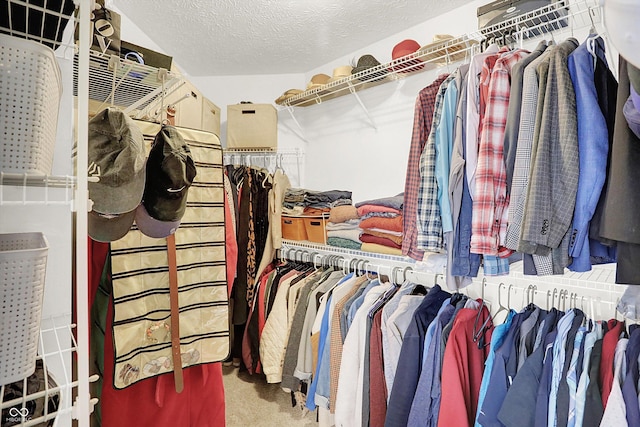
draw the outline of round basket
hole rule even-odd
[[[0,136],[2,145],[0,151],[0,170],[4,172],[17,173],[51,174],[60,100],[62,90],[60,70],[52,49],[37,42],[0,34]]]
[[[34,372],[38,346],[48,246],[45,236],[41,233],[24,233],[0,234],[0,385],[11,383],[29,376]]]

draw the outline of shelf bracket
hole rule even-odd
[[[351,82],[348,82],[349,91],[353,94],[355,98],[364,112],[368,119],[372,127],[377,131],[377,127],[375,123],[368,110],[357,93],[355,88],[352,84]]]
[[[127,107],[124,111],[125,115],[136,109],[141,105],[143,105],[150,100],[157,96],[161,94],[163,87],[159,86],[154,90],[134,103]],[[165,83],[165,87],[171,87],[174,83],[180,79],[175,77]]]
[[[303,141],[308,142],[304,134],[304,130],[295,116],[292,105],[287,105],[286,108],[299,130],[299,132],[295,132]]]

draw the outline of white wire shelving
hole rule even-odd
[[[94,50],[89,51],[89,99],[103,103],[96,110],[112,105],[121,106],[126,114],[137,110],[143,110],[155,100],[169,95],[179,87],[183,81],[182,77],[165,69],[152,67],[127,59],[123,59],[115,55],[106,55]],[[78,65],[77,56],[74,65],[74,76],[77,81]],[[78,87],[74,84],[74,96]]]
[[[524,40],[549,34],[553,37],[553,32],[566,29],[571,31],[596,25],[601,22],[601,10],[595,0],[561,0],[527,13],[512,18],[491,26],[471,32],[455,38],[422,47],[417,52],[365,70],[332,82],[321,87],[308,90],[285,99],[280,105],[287,109],[293,117],[292,107],[306,107],[316,105],[328,100],[350,94],[354,95],[374,126],[366,107],[356,92],[393,81],[397,81],[427,70],[456,63],[467,59],[480,50],[482,41],[495,42],[505,44],[522,44]]]
[[[483,277],[481,269],[479,277],[473,278],[472,284],[460,290],[471,297],[487,299],[493,315],[508,308],[521,309],[531,301],[544,308],[556,307],[562,310],[573,307],[580,308],[594,319],[621,317],[616,311],[617,304],[626,287],[615,283],[615,264],[595,265],[591,271],[582,273],[572,272],[565,270],[565,274],[550,276],[532,276],[523,274],[522,261],[511,264],[508,276]],[[345,272],[354,271],[382,274],[388,276],[390,280],[400,283],[405,280],[430,286],[437,283],[447,289],[443,268],[436,263],[432,266],[403,256],[397,256],[367,252],[319,244],[306,241],[283,240],[283,244],[280,250],[280,258],[301,262],[313,263],[316,267],[323,265],[337,268]]]
[[[49,175],[8,173],[0,172],[0,206],[21,205],[71,205],[73,210],[74,191],[77,183],[75,176],[55,176]]]
[[[44,390],[10,399],[6,398],[7,386],[0,387],[0,407],[2,415],[1,425],[31,426],[45,425],[55,419],[55,425],[66,426],[75,423],[81,427],[89,427],[89,416],[97,400],[90,397],[89,384],[96,377],[89,377],[88,332],[87,240],[87,162],[88,84],[90,29],[90,14],[95,5],[95,0],[7,0],[0,9],[0,33],[41,43],[54,49],[57,60],[71,60],[75,51],[77,55],[73,78],[74,94],[78,96],[78,107],[73,116],[76,120],[77,152],[74,176],[59,176],[25,173],[0,173],[0,207],[19,205],[50,205],[69,204],[75,212],[75,232],[67,235],[76,260],[68,259],[69,269],[74,271],[75,280],[60,284],[60,291],[71,295],[74,288],[77,306],[73,307],[70,296],[67,304],[55,308],[54,313],[76,311],[77,325],[71,324],[69,314],[43,320],[41,325],[38,357],[44,369]],[[33,416],[24,410],[36,403],[46,402],[53,398],[59,399],[59,406],[51,412],[45,404],[43,415]],[[1,216],[10,215],[13,211],[9,207]],[[53,373],[55,384],[48,379],[48,373]],[[25,379],[21,384],[23,390],[27,389]],[[73,37],[77,29],[78,41]],[[29,226],[29,218],[22,225]],[[44,209],[42,215],[48,215]]]
[[[75,331],[75,324],[68,324],[68,315],[43,320],[41,326],[37,361],[42,367],[42,375],[39,390],[35,392],[29,392],[29,382],[27,378],[11,386],[7,385],[0,386],[0,407],[3,425],[7,421],[13,425],[28,427],[42,425],[51,420],[58,418],[76,418],[74,406],[73,389],[78,387],[78,381],[73,379],[71,361],[78,349],[77,342],[74,335]],[[34,414],[32,409],[36,407],[42,408],[42,414]],[[13,391],[21,396],[8,398]],[[96,381],[98,377],[93,375],[88,381]],[[97,398],[90,401],[91,406],[95,405]],[[50,405],[54,410],[49,410]]]

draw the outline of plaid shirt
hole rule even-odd
[[[530,53],[519,49],[502,55],[496,62],[491,73],[486,102],[487,102],[482,128],[476,174],[476,190],[473,202],[473,211],[471,249],[473,253],[505,257],[510,255],[513,251],[499,247],[504,244],[507,229],[508,197],[506,189],[506,172],[503,155],[505,129],[509,104],[510,90],[510,70],[521,59]]]
[[[450,82],[456,77],[452,74],[444,80],[439,89],[435,100],[434,113],[430,134],[420,159],[420,174],[421,178],[418,195],[417,230],[418,228],[417,246],[420,250],[438,252],[444,250],[442,224],[440,214],[440,208],[438,203],[437,184],[435,173],[436,152],[435,147],[435,132],[440,122],[445,92]]]
[[[420,174],[420,158],[430,133],[433,118],[436,95],[440,86],[449,75],[441,74],[433,83],[421,90],[416,100],[415,106],[413,131],[407,169],[404,194],[403,217],[403,233],[402,254],[418,260],[423,260],[423,252],[417,249],[418,228],[417,230],[418,196],[421,181]]]

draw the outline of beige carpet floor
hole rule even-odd
[[[281,389],[279,384],[267,384],[264,375],[249,375],[247,371],[231,367],[223,367],[223,374],[225,393],[227,427],[316,427],[315,412],[303,415],[301,409],[292,407],[290,393],[286,393]]]

